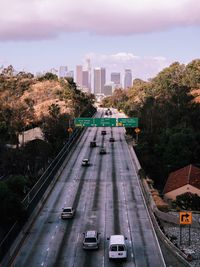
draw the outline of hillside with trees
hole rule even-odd
[[[122,110],[130,117],[139,117],[139,127],[141,131],[139,135],[138,143],[135,149],[142,165],[147,174],[154,180],[156,186],[162,192],[167,177],[170,172],[189,164],[193,164],[200,165],[200,73],[200,60],[197,59],[186,65],[175,62],[163,70],[155,77],[147,82],[139,79],[134,79],[132,88],[125,90],[119,89],[114,92],[113,96],[104,99],[103,105],[116,107],[117,109]],[[126,131],[134,137],[135,137],[134,129],[131,128]]]
[[[12,66],[9,66],[0,73],[0,179],[0,201],[1,199],[0,212],[1,216],[0,229],[6,230],[17,220],[25,220],[25,214],[21,202],[27,193],[33,186],[57,154],[68,140],[69,136],[68,128],[73,126],[73,121],[75,117],[90,116],[95,112],[94,103],[94,96],[78,90],[72,78],[64,78],[60,79],[52,73],[48,73],[38,78],[30,73],[20,72],[16,74]],[[25,131],[38,126],[42,129],[44,140],[36,139],[20,146],[18,140],[18,136]]]

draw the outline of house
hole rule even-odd
[[[188,192],[199,195],[200,197],[200,168],[190,164],[191,165],[189,165],[171,173],[170,174],[165,185],[163,192],[164,196],[166,199],[175,200],[177,196],[187,192]]]

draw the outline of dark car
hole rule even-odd
[[[106,154],[106,150],[103,146],[101,149],[100,147],[100,152],[98,153],[102,154]]]
[[[109,140],[109,142],[115,142],[115,141],[114,137],[110,137]]]
[[[91,141],[90,143],[90,147],[96,147],[96,141]]]
[[[106,131],[104,130],[102,130],[101,133],[101,135],[106,135]]]
[[[89,161],[90,160],[86,158],[82,160],[82,166],[89,166],[90,165]]]

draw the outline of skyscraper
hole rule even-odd
[[[83,70],[82,65],[77,65],[76,68],[76,82],[78,86],[82,87],[82,81],[83,77],[81,76],[83,76],[82,72]]]
[[[90,92],[91,90],[91,62],[89,58],[86,59],[87,64],[88,78],[88,88]]]
[[[119,85],[121,82],[120,77],[120,73],[116,72],[112,72],[114,73],[111,73],[111,81],[115,83],[113,84]]]
[[[82,87],[89,90],[89,74],[88,70],[83,70],[82,73]]]
[[[127,89],[125,88],[130,88],[132,85],[132,74],[131,69],[125,69],[124,84],[124,88]]]
[[[103,92],[104,90],[104,86],[106,82],[106,69],[104,68],[95,68],[94,71],[94,94],[101,94],[105,92]]]
[[[59,77],[62,78],[66,77],[67,72],[68,70],[67,66],[60,66],[59,71]]]
[[[112,94],[112,85],[108,84],[104,85],[104,95],[107,96],[111,96]]]
[[[74,79],[74,71],[72,69],[71,71],[69,71],[66,73],[66,77],[70,77]]]

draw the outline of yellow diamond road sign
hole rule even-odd
[[[192,212],[180,212],[179,214],[180,224],[191,224],[192,222]]]
[[[140,133],[141,130],[139,128],[135,128],[135,132],[138,133]]]
[[[68,132],[73,132],[73,129],[72,128],[68,128]]]

